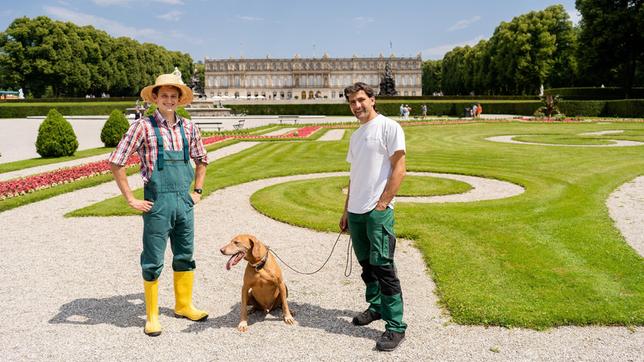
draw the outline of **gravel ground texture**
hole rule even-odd
[[[210,312],[210,319],[201,323],[174,318],[170,251],[166,249],[166,269],[160,277],[160,320],[164,329],[161,337],[151,338],[143,335],[145,312],[139,262],[142,227],[141,217],[63,218],[65,213],[120,193],[113,182],[77,191],[3,212],[0,221],[3,232],[0,241],[0,271],[5,276],[0,293],[6,313],[0,315],[0,347],[5,360],[236,360],[254,358],[273,360],[428,360],[452,361],[475,360],[643,361],[644,356],[644,327],[562,327],[544,331],[458,325],[451,323],[448,313],[439,307],[434,286],[419,252],[406,240],[399,240],[396,259],[405,299],[405,319],[409,326],[406,339],[396,351],[387,354],[374,351],[375,342],[385,328],[381,320],[363,328],[351,325],[351,317],[365,308],[359,267],[354,257],[351,277],[344,277],[347,237],[343,236],[327,267],[314,276],[299,275],[282,266],[289,289],[289,304],[299,324],[291,327],[282,322],[280,311],[266,315],[259,313],[251,314],[248,333],[240,333],[235,328],[239,320],[240,296],[244,262],[229,271],[224,270],[227,259],[219,253],[219,248],[236,234],[251,233],[275,250],[287,263],[300,270],[314,270],[325,260],[338,234],[318,232],[277,222],[256,212],[248,202],[254,192],[270,185],[294,180],[341,175],[345,173],[332,173],[265,179],[218,190],[195,207],[196,229],[195,252],[197,263],[194,297],[195,305]],[[253,145],[247,142],[216,150],[218,158]],[[636,185],[640,203],[644,188]]]

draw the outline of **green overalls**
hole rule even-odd
[[[144,199],[154,203],[152,209],[148,212],[143,214],[144,225],[143,238],[143,250],[141,256],[141,264],[144,281],[152,281],[157,280],[163,268],[166,245],[169,236],[173,255],[172,267],[174,271],[189,271],[194,270],[196,265],[193,258],[194,244],[194,220],[193,209],[194,203],[190,195],[190,189],[194,176],[194,170],[189,160],[189,148],[182,121],[179,123],[183,144],[183,151],[164,150],[163,139],[154,116],[149,116],[150,120],[153,126],[157,141],[157,160],[151,177],[144,187]]]

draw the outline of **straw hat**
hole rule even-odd
[[[168,74],[162,74],[156,78],[155,84],[143,88],[140,94],[144,101],[151,103],[154,103],[152,91],[155,87],[166,86],[174,86],[181,90],[181,94],[178,105],[183,105],[190,104],[193,99],[193,93],[191,89],[183,83],[180,72],[175,66],[175,72]]]

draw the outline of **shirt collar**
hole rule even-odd
[[[168,122],[167,121],[157,109],[154,113],[155,120],[156,120],[158,124],[163,124],[167,127],[169,128]],[[178,115],[175,110],[175,116],[176,122],[174,126],[179,125],[183,122],[183,118]]]

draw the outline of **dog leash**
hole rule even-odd
[[[330,259],[333,253],[335,248],[339,241],[342,235],[343,231],[341,231],[338,236],[335,242],[329,255],[326,260],[321,267],[316,270],[312,272],[303,272],[296,269],[287,264],[283,259],[278,256],[272,248],[269,248],[269,251],[286,266],[290,269],[299,274],[308,275],[312,275],[317,273],[324,268]],[[347,260],[345,265],[345,269],[344,273],[345,277],[350,277],[352,270],[352,261],[351,254],[352,247],[351,236],[349,236],[349,240],[347,248]],[[346,272],[348,268],[348,273]]]

